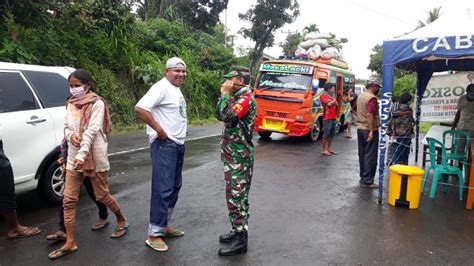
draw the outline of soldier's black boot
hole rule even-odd
[[[235,238],[236,234],[234,230],[231,230],[229,233],[225,234],[219,236],[219,241],[223,243],[229,243]]]
[[[235,236],[231,243],[230,248],[227,248],[223,249],[223,248],[219,249],[218,254],[221,256],[231,256],[236,255],[247,252],[247,246],[248,238],[247,231],[243,231],[245,232],[235,232]]]

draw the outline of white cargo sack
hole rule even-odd
[[[309,58],[313,60],[315,60],[319,58],[322,50],[320,46],[318,45],[316,45],[308,49],[306,53]]]
[[[295,51],[295,56],[299,56],[302,57],[306,56],[306,53],[307,51],[301,47],[298,47]]]
[[[312,32],[308,32],[304,37],[304,39],[305,41],[313,39],[327,39],[331,38],[331,35],[322,33]]]
[[[320,56],[324,59],[332,59],[330,58],[342,59],[342,53],[340,53],[338,49],[333,47],[330,47],[322,51]]]
[[[329,46],[328,40],[326,39],[312,39],[310,40],[309,40],[302,42],[297,46],[299,46],[305,49],[310,49],[308,48],[312,47],[316,45],[318,45],[323,49]]]

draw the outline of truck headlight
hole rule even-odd
[[[299,121],[303,121],[304,120],[304,116],[298,115],[295,117],[295,120]]]

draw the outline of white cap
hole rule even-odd
[[[166,63],[166,67],[167,69],[171,68],[175,68],[179,65],[181,64],[186,70],[186,65],[183,60],[177,57],[173,57],[169,59],[168,59]]]

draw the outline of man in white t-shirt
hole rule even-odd
[[[183,60],[177,57],[172,57],[166,63],[165,77],[153,85],[135,106],[135,111],[141,120],[147,124],[147,132],[151,146],[152,172],[152,184],[150,218],[148,233],[148,238],[145,242],[153,249],[159,251],[166,251],[168,247],[161,237],[181,236],[185,233],[168,225],[178,198],[178,194],[182,184],[182,169],[185,149],[184,145],[187,127],[186,108],[186,103],[180,89],[186,77],[186,65]]]

